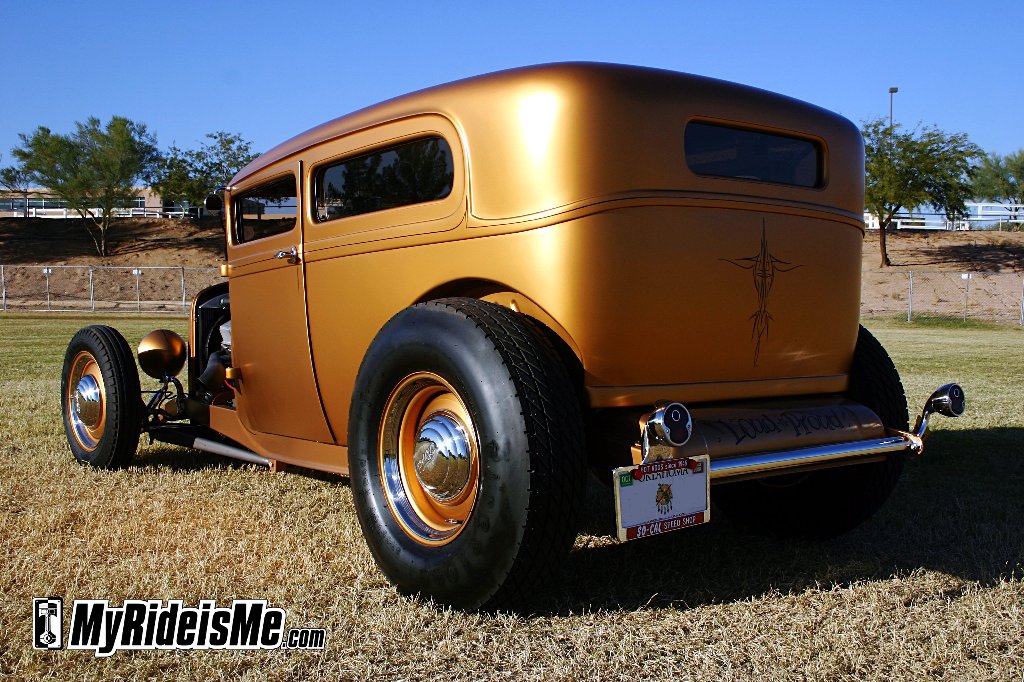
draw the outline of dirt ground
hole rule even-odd
[[[1024,232],[978,231],[946,231],[907,230],[887,235],[887,249],[895,270],[1015,273],[1024,272]],[[864,238],[863,265],[864,270],[878,269],[880,264],[878,231],[872,231]]]
[[[0,218],[0,264],[4,265],[5,310],[75,310],[106,309],[120,311],[180,312],[186,310],[191,297],[203,288],[220,281],[216,270],[186,270],[190,268],[215,268],[224,258],[224,231],[219,218],[196,221],[173,219],[125,219],[113,224],[108,237],[109,256],[101,259],[81,219],[34,219]],[[91,269],[52,267],[48,275],[40,266],[87,266]],[[164,267],[158,270],[136,268]]]
[[[42,219],[0,218],[0,263],[7,265],[57,265],[215,267],[223,260],[224,236],[221,219],[213,218],[197,221],[173,219],[125,219],[115,222],[109,232],[109,257],[99,257],[81,219]]]
[[[0,218],[0,260],[2,264],[214,267],[222,260],[224,240],[222,225],[218,217],[196,221],[170,219],[127,219],[117,222],[111,231],[111,255],[106,258],[99,257],[80,220]],[[945,232],[908,230],[889,235],[887,240],[890,257],[896,269],[930,270],[968,272],[1024,272],[1024,232],[970,231]],[[865,270],[878,269],[880,261],[877,232],[871,232],[865,237],[863,263]]]

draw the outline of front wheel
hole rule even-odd
[[[65,355],[61,387],[63,422],[70,449],[78,461],[97,467],[111,469],[127,466],[136,452],[142,424],[143,410],[139,377],[131,350],[122,335],[110,326],[92,325],[79,330],[70,342]]]
[[[470,299],[443,299],[413,306],[396,315],[377,335],[359,369],[350,412],[349,462],[356,511],[371,552],[384,574],[404,593],[420,594],[463,609],[515,607],[525,600],[571,547],[585,474],[580,407],[569,378],[554,349],[530,319],[494,304]]]

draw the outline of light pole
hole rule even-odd
[[[888,90],[890,97],[890,130],[893,126],[893,97],[898,91],[898,87],[890,87]]]

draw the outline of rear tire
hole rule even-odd
[[[139,377],[133,354],[123,336],[113,328],[101,325],[92,325],[79,330],[70,342],[65,355],[61,388],[63,421],[68,442],[74,456],[81,462],[100,468],[113,469],[127,466],[136,452],[142,425],[143,409]]]
[[[525,317],[497,305],[472,299],[449,298],[420,304],[396,314],[375,338],[359,369],[350,411],[349,456],[352,488],[358,519],[378,567],[402,593],[422,595],[461,609],[519,608],[556,567],[573,543],[585,474],[581,412],[571,381],[554,348]]]
[[[879,462],[846,466],[806,473],[797,473],[717,486],[712,497],[726,515],[746,528],[776,535],[825,539],[840,535],[859,525],[877,511],[888,498],[901,473],[904,454],[896,453]],[[851,370],[848,397],[872,409],[887,427],[905,431],[909,430],[907,402],[899,374],[884,348],[870,332],[861,325]]]

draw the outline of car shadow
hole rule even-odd
[[[144,468],[160,468],[175,472],[190,472],[202,470],[232,470],[248,468],[266,471],[266,467],[207,452],[160,442],[156,442],[151,445],[145,445],[147,436],[143,435],[139,451],[133,462],[133,466]],[[298,467],[285,465],[282,470],[289,475],[296,475],[345,487],[349,485],[348,478],[337,474]]]
[[[577,544],[552,579],[520,610],[520,616],[554,616],[595,611],[634,611],[649,608],[690,608],[749,599],[769,594],[789,594],[905,575],[921,569],[939,571],[971,583],[987,585],[1024,576],[1024,501],[1020,481],[1024,479],[1024,427],[1003,427],[991,429],[941,430],[931,434],[925,456],[908,461],[899,483],[885,506],[862,526],[838,538],[821,542],[782,538],[746,532],[713,507],[711,524],[627,543],[614,541],[614,503],[610,487],[590,479],[581,512],[583,522]],[[254,465],[194,450],[159,443],[141,450],[135,466],[184,471],[249,467]],[[290,467],[287,473],[313,478],[334,485],[349,486],[347,477]]]
[[[1024,473],[1024,427],[939,431],[932,434],[924,457],[909,461],[891,499],[872,519],[844,536],[825,542],[784,539],[746,533],[712,507],[712,524],[622,544],[594,535],[615,533],[610,488],[594,484],[589,487],[584,516],[590,519],[579,536],[585,543],[568,556],[561,576],[531,605],[532,615],[563,615],[598,610],[633,610],[671,606],[687,608],[759,597],[771,593],[793,594],[824,586],[847,586],[864,580],[881,580],[923,569],[939,571],[970,582],[988,585],[1024,575],[1024,500],[1020,482]]]

